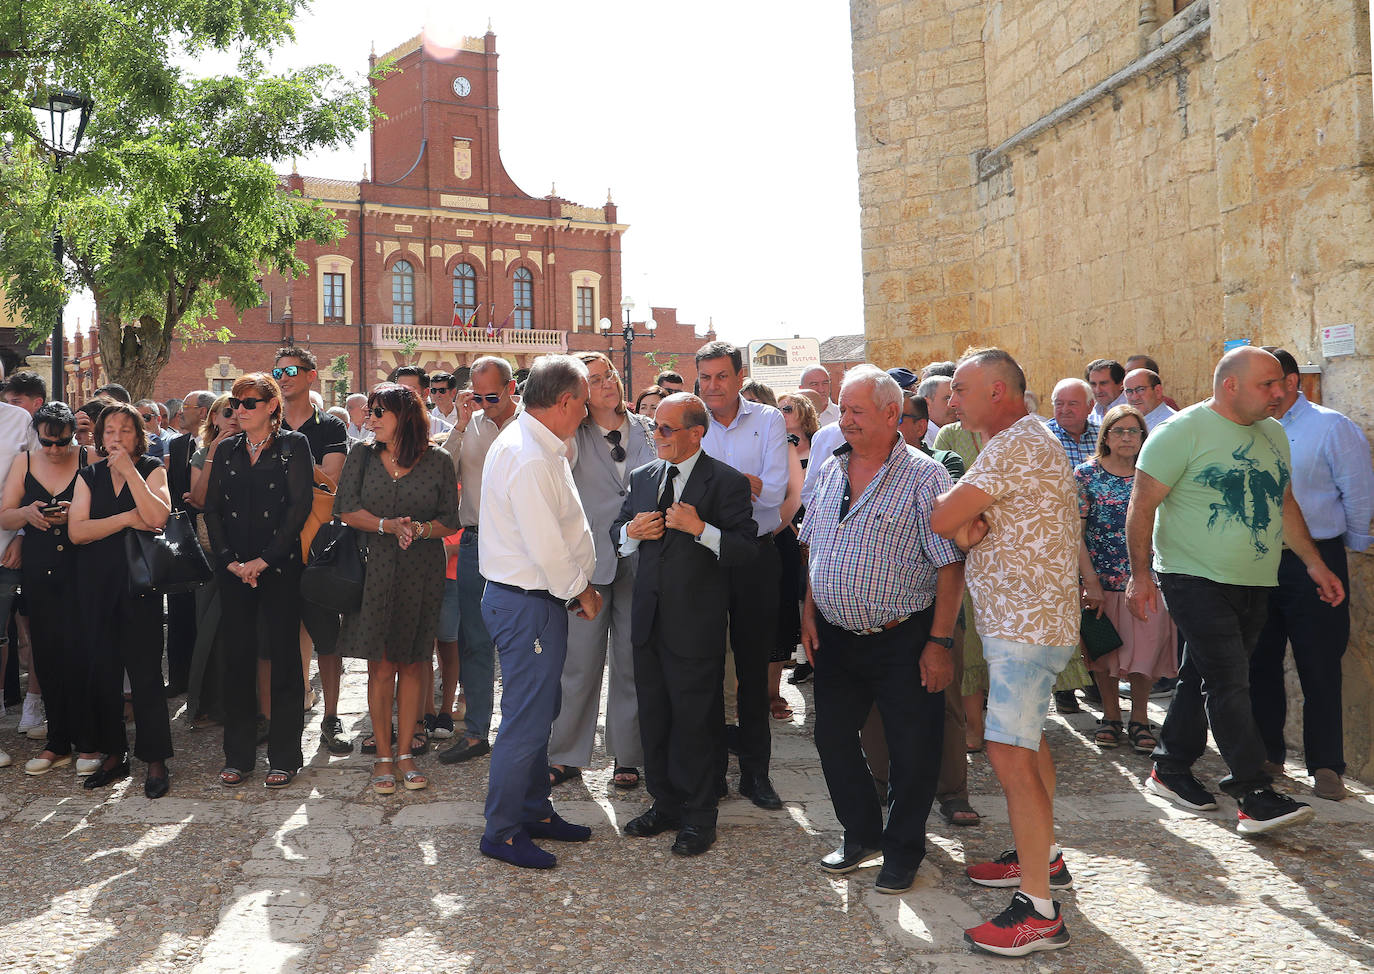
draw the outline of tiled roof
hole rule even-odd
[[[835,336],[820,343],[820,358],[822,362],[864,361],[866,355],[865,334]]]

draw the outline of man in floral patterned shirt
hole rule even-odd
[[[981,432],[988,441],[958,485],[938,499],[931,520],[932,529],[967,550],[966,574],[989,671],[989,693],[985,735],[990,760],[1006,794],[1016,847],[991,862],[967,867],[972,881],[991,887],[1020,887],[1007,910],[992,920],[966,932],[965,937],[976,948],[1011,957],[1065,946],[1070,938],[1050,889],[1066,889],[1073,883],[1054,838],[1052,800],[1055,778],[1053,764],[1042,730],[1054,680],[1076,650],[1079,636],[1078,549],[1080,530],[1075,486],[1068,460],[1053,433],[1026,412],[1024,372],[1010,355],[997,348],[966,353],[955,372],[951,402],[965,429]]]

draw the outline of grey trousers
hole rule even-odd
[[[642,767],[644,758],[640,734],[630,629],[634,578],[631,570],[634,559],[620,558],[616,575],[610,584],[596,586],[603,599],[602,611],[591,621],[570,614],[567,655],[561,678],[561,707],[551,729],[548,751],[549,764],[582,768],[590,765],[600,707],[600,697],[603,674],[609,657],[609,674],[605,726],[605,746],[618,766]]]

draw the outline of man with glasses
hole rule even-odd
[[[463,531],[459,546],[457,576],[459,595],[459,677],[466,700],[464,737],[438,755],[440,762],[448,764],[463,762],[490,753],[489,739],[493,707],[495,649],[480,612],[486,582],[479,565],[479,527],[483,472],[487,454],[499,434],[515,419],[520,410],[510,363],[498,356],[483,356],[471,365],[471,389],[457,394],[458,421],[444,446],[452,458],[460,486],[459,518]]]
[[[962,458],[955,452],[947,450],[933,450],[925,442],[929,421],[926,401],[916,393],[908,391],[903,393],[903,411],[899,420],[899,432],[906,443],[945,466],[955,483],[963,475],[965,468]]]
[[[624,560],[638,552],[631,612],[631,636],[647,788],[654,801],[648,810],[626,824],[624,834],[642,839],[676,829],[672,854],[691,857],[708,851],[716,839],[718,754],[724,750],[721,701],[727,617],[731,601],[731,570],[747,570],[758,562],[758,530],[751,516],[750,483],[745,476],[701,449],[709,418],[704,402],[694,395],[683,393],[667,396],[657,409],[654,442],[658,458],[631,473],[629,493],[610,532]]]
[[[316,408],[309,395],[317,377],[317,361],[313,353],[304,348],[292,346],[279,349],[271,374],[281,388],[283,402],[282,429],[300,432],[309,441],[313,464],[337,482],[347,456],[347,435],[343,421]],[[350,754],[353,747],[337,714],[342,662],[336,651],[339,626],[338,615],[303,600],[300,642],[305,685],[309,694],[309,664],[312,647],[318,651],[318,665],[324,701],[324,713],[321,720],[321,739],[332,755]]]
[[[144,424],[147,436],[147,455],[163,459],[166,455],[167,443],[162,430],[161,413],[155,400],[145,399],[137,402],[136,407],[139,411]]]
[[[1157,374],[1147,368],[1139,368],[1126,373],[1124,391],[1128,403],[1144,415],[1148,432],[1153,432],[1158,425],[1177,413],[1166,401],[1161,381]]]
[[[412,390],[419,396],[422,403],[428,406],[427,400],[430,389],[430,377],[421,366],[408,365],[394,369],[389,380]],[[450,432],[454,425],[446,421],[433,412],[429,412],[431,437],[441,436]]]
[[[456,402],[458,390],[457,375],[441,371],[429,374],[429,392],[434,404],[430,414],[445,422],[451,429],[459,425],[459,413]]]

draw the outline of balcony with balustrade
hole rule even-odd
[[[459,326],[383,323],[372,325],[372,343],[376,349],[400,349],[413,342],[416,349],[474,357],[485,355],[498,355],[506,357],[566,353],[568,349],[567,332],[558,330],[474,327],[468,328]]]

